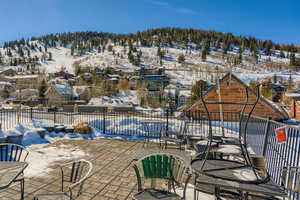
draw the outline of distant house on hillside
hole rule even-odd
[[[14,69],[10,68],[8,69],[7,69],[0,71],[0,75],[7,76],[15,76],[17,73]]]
[[[181,107],[187,105],[191,96],[191,90],[190,88],[186,88],[182,86],[170,84],[166,88],[165,86],[164,93],[164,98],[165,100],[168,96],[170,92],[171,93],[173,97],[177,107]]]
[[[77,95],[80,100],[83,100],[87,102],[91,99],[92,94],[91,93],[91,88],[87,86],[74,86],[73,89],[74,91]]]
[[[162,87],[163,88],[167,86],[169,82],[169,78],[165,75],[145,75],[141,77],[141,82],[142,86],[146,87],[148,90],[149,91],[160,91]]]
[[[5,99],[9,97],[11,94],[12,93],[16,90],[15,89],[12,85],[12,84],[8,82],[4,82],[0,81],[0,95],[1,99]]]
[[[59,105],[60,104],[65,104],[71,101],[76,100],[78,99],[78,95],[75,91],[74,93],[73,87],[69,86],[70,85],[58,84],[53,84],[45,93],[45,98],[48,99],[48,104],[54,105],[53,104]]]
[[[26,74],[24,75],[6,76],[3,78],[8,82],[9,82],[15,86],[17,88],[28,88],[28,85],[37,85],[41,83],[45,78],[45,76],[41,74],[32,74],[30,75]]]
[[[11,83],[7,82],[0,81],[0,90],[4,90],[5,89],[9,91],[9,92],[13,92],[15,90]]]
[[[224,102],[245,102],[245,88],[248,86],[233,74],[227,73],[220,81],[221,100]],[[288,114],[284,109],[272,102],[262,97],[254,110],[253,115],[261,117],[271,117],[275,120],[282,120],[290,118]],[[204,96],[205,101],[219,101],[219,96],[217,92],[217,86],[213,86],[208,90]],[[241,112],[243,105],[222,105],[222,109],[224,113],[227,112]],[[191,111],[198,110],[205,112],[205,110],[200,99],[190,107],[185,110]],[[210,112],[220,112],[220,106],[211,104],[207,105]],[[248,87],[249,95],[249,102],[254,102],[256,99],[256,93]],[[251,106],[247,106],[246,113],[250,111]],[[226,114],[224,117],[226,121]]]
[[[61,71],[57,72],[48,74],[51,76],[49,77],[55,78],[56,77],[60,77],[66,79],[70,79],[75,77],[75,75],[64,71]]]
[[[14,99],[23,101],[27,101],[35,99],[39,98],[38,97],[38,90],[36,89],[20,89],[22,90],[17,90],[13,93],[11,95]]]
[[[139,73],[137,74],[141,76],[150,75],[163,75],[164,73],[164,68],[153,68],[142,67],[136,71]]]
[[[91,73],[85,72],[87,73],[84,73],[80,76],[86,81],[91,81],[93,76]]]
[[[272,94],[272,100],[277,103],[279,103],[282,99],[283,94],[285,93],[286,89],[284,86],[277,84],[271,84],[270,87]]]
[[[289,105],[289,111],[290,117],[296,119],[296,120],[300,120],[300,93],[296,92],[294,93],[286,93],[283,98],[284,104]]]
[[[132,89],[137,89],[138,85],[139,87],[140,81],[140,77],[138,76],[134,76],[130,77],[129,81]]]

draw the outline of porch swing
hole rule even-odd
[[[195,159],[192,160],[192,168],[198,173],[215,178],[242,183],[252,183],[256,184],[268,182],[269,176],[266,172],[262,173],[261,170],[255,167],[252,162],[247,147],[247,130],[249,121],[254,110],[260,99],[260,90],[258,85],[256,89],[257,97],[254,102],[249,102],[249,91],[248,87],[245,87],[245,102],[233,102],[221,101],[220,95],[221,96],[220,86],[218,82],[219,97],[219,101],[206,101],[203,96],[203,92],[201,90],[200,98],[206,112],[208,121],[208,137],[204,140],[206,144],[203,152],[199,152]],[[213,134],[212,127],[212,119],[207,105],[219,105],[221,109],[219,113],[223,116],[223,109],[222,105],[241,105],[242,107],[240,114],[241,116],[239,122],[240,127],[238,137],[233,138],[225,136],[223,128],[222,132],[222,136],[217,136]],[[239,156],[229,153],[225,157],[223,152],[218,150],[219,146],[227,144],[233,144],[240,148],[240,154]],[[250,106],[250,111],[246,116],[245,111],[248,106]],[[224,125],[223,117],[220,117],[221,124]],[[231,83],[231,72],[230,75],[230,81]]]

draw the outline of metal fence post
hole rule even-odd
[[[269,132],[271,120],[273,118],[269,117],[267,121],[267,123],[264,130],[264,135],[263,150],[262,155],[265,157],[267,149],[268,144]]]
[[[30,111],[30,119],[33,120],[33,108],[31,106]]]
[[[56,111],[54,110],[53,114],[54,112],[54,123],[56,123]]]
[[[2,115],[3,109],[1,109],[0,114],[1,114],[0,119],[0,130],[2,130],[2,118],[3,116]]]
[[[103,134],[107,133],[106,132],[106,111],[108,110],[104,109],[103,112]]]
[[[168,133],[169,120],[169,109],[167,107],[166,113],[167,111],[166,115],[167,113],[167,118],[166,121],[167,119],[166,126],[166,130]]]

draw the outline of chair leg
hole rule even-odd
[[[23,178],[20,182],[21,192],[21,200],[25,199],[24,198],[24,191],[25,187],[24,189],[25,185],[25,181]]]
[[[220,192],[220,188],[216,186],[215,187],[215,200],[221,200],[220,195],[221,197]]]

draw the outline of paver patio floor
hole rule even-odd
[[[131,162],[137,153],[146,150],[143,147],[143,142],[125,140],[107,139],[95,139],[93,140],[61,140],[51,144],[48,146],[67,145],[73,145],[85,152],[88,156],[83,158],[92,161],[93,167],[92,176],[89,178],[84,187],[83,193],[77,200],[104,200],[113,199],[120,200],[131,199],[133,194],[136,192],[136,181],[135,174],[131,166]],[[47,173],[45,172],[38,177],[28,178],[25,179],[25,200],[31,200],[34,193],[45,193],[59,191],[60,189],[60,173],[58,165],[68,161],[68,160],[57,162],[50,166],[53,170]],[[7,189],[0,191],[0,200],[13,200],[20,199],[20,188],[19,184],[16,184]]]

